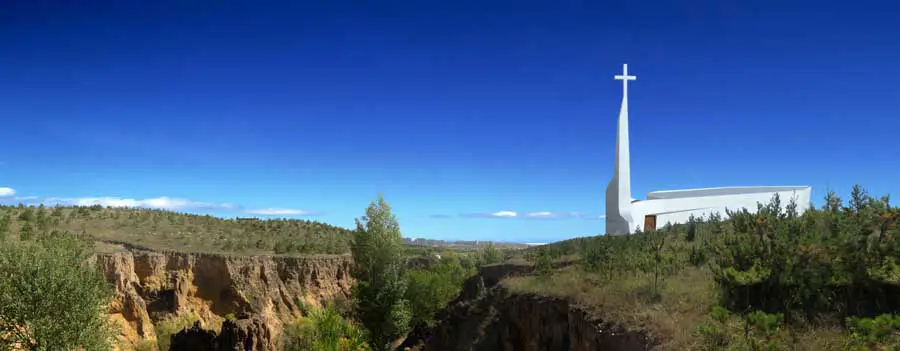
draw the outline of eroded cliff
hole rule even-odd
[[[430,327],[423,325],[417,326],[403,343],[399,349],[423,351],[437,350],[446,351],[468,351],[507,350],[511,351],[564,350],[586,351],[593,350],[632,351],[653,349],[656,343],[643,332],[631,331],[606,323],[585,309],[564,299],[528,294],[512,293],[502,285],[502,279],[511,275],[531,273],[528,266],[502,265],[484,268],[475,276],[467,280],[460,296],[436,316],[439,323]]]
[[[227,314],[249,314],[258,315],[269,338],[261,349],[274,349],[284,323],[300,316],[302,303],[307,305],[348,296],[351,285],[350,270],[351,260],[349,256],[289,257],[275,256],[235,256],[215,254],[153,251],[124,244],[117,252],[97,253],[96,262],[108,281],[115,285],[115,298],[111,305],[111,317],[122,329],[123,348],[156,338],[154,322],[175,316],[192,315],[198,317],[205,328],[218,329]]]

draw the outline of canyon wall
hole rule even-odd
[[[329,300],[348,297],[351,285],[350,271],[351,261],[349,256],[284,257],[280,256],[245,256],[148,250],[123,244],[121,251],[96,254],[96,263],[108,281],[115,285],[115,297],[110,307],[111,319],[121,327],[121,348],[128,349],[145,340],[156,341],[154,322],[175,316],[193,315],[199,319],[204,328],[218,329],[227,315],[252,315],[261,320],[264,333],[270,336],[261,349],[274,349],[285,322],[293,320],[301,315],[301,305],[317,304]]]
[[[538,295],[513,293],[503,286],[502,279],[511,275],[528,274],[531,267],[511,265],[484,267],[476,276],[467,280],[459,297],[436,316],[438,323],[431,327],[423,325],[417,326],[400,346],[400,350],[432,351],[486,351],[490,350],[509,351],[565,350],[582,351],[607,350],[616,351],[652,350],[658,344],[644,333],[637,331],[630,331],[604,322],[582,308],[565,299]]]

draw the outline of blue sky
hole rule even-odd
[[[876,194],[900,193],[900,63],[900,8],[887,2],[705,1],[385,1],[358,3],[331,1],[162,1],[148,2],[115,1],[92,7],[81,1],[11,1],[0,7],[0,149],[0,194],[6,202],[49,201],[167,207],[227,216],[272,215],[312,219],[349,227],[380,191],[393,206],[407,237],[540,242],[603,233],[604,192],[613,164],[616,115],[621,96],[620,83],[612,79],[626,61],[638,80],[629,86],[634,197],[656,190],[731,185],[811,185],[817,202],[829,186],[844,195],[857,182]],[[563,218],[524,219],[525,214],[548,212]],[[516,217],[485,215],[504,211],[516,212]]]

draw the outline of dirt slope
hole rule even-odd
[[[142,340],[155,340],[156,334],[153,322],[169,317],[192,314],[198,317],[206,328],[219,326],[227,314],[252,314],[260,317],[268,335],[279,336],[284,323],[301,315],[301,304],[311,304],[348,296],[351,285],[349,256],[295,257],[267,256],[235,256],[212,254],[152,251],[124,244],[118,252],[97,253],[96,262],[108,281],[115,285],[115,298],[111,305],[111,318],[122,327],[121,340],[134,345]],[[275,340],[269,340],[266,348],[274,349]]]

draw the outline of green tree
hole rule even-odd
[[[696,240],[698,223],[702,222],[692,214],[691,214],[688,219],[686,236],[686,240],[690,242]]]
[[[399,224],[381,194],[376,201],[372,202],[366,210],[366,215],[356,220],[357,227],[351,249],[354,262],[352,274],[356,281],[353,290],[359,319],[369,332],[372,348],[378,350],[386,349],[388,344],[407,330],[411,318],[407,302],[404,298],[407,287],[405,260],[403,256],[402,239]]]
[[[66,233],[53,232],[35,241],[0,244],[0,349],[9,348],[16,344],[20,344],[31,350],[109,350],[114,333],[104,312],[112,296],[111,288],[99,271],[88,260],[91,254],[90,243],[77,236]]]

